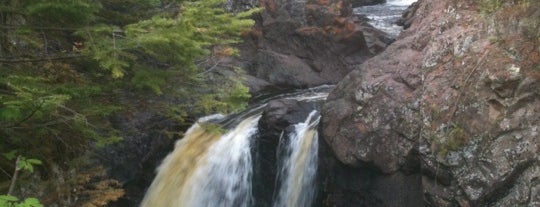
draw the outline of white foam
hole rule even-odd
[[[387,5],[402,6],[408,6],[417,1],[418,0],[387,0]]]

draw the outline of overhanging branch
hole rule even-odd
[[[0,63],[17,63],[36,62],[40,62],[57,60],[74,59],[85,57],[84,55],[69,55],[65,56],[48,57],[36,58],[13,58],[15,59],[0,58]]]

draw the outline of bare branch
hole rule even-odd
[[[8,190],[7,195],[12,195],[15,185],[19,172],[21,169],[19,168],[19,164],[21,160],[21,156],[19,155],[16,160],[15,166],[15,170],[12,177],[10,185]]]
[[[0,167],[0,171],[10,178],[12,178],[12,174],[11,176],[7,171]]]

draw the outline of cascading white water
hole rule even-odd
[[[256,206],[252,194],[252,185],[253,163],[250,146],[258,130],[257,125],[266,102],[253,107],[246,111],[226,119],[222,116],[216,115],[200,119],[186,132],[184,138],[175,143],[175,149],[164,160],[157,171],[157,175],[148,190],[140,206],[145,207],[249,207]],[[317,167],[317,134],[315,125],[319,122],[313,111],[305,123],[296,124],[296,132],[291,137],[288,146],[283,145],[287,155],[281,166],[289,166],[281,170],[279,177],[283,180],[275,206],[292,207],[310,206],[314,197],[314,179]],[[325,99],[332,86],[323,86],[305,91],[301,91],[274,97],[278,98],[293,99],[300,101],[319,101]],[[210,130],[203,125],[207,122],[217,120],[221,126],[230,128],[224,135],[218,130]]]
[[[281,137],[279,149],[283,151],[277,153],[283,156],[278,171],[279,190],[273,207],[310,207],[315,197],[315,180],[317,168],[318,146],[318,136],[316,127],[320,117],[316,115],[317,111],[312,111],[305,122],[295,125],[295,132],[287,138]]]
[[[224,135],[220,135],[216,132],[209,132],[198,124],[191,127],[186,133],[185,137],[176,143],[175,149],[163,162],[159,168],[158,173],[141,204],[142,207],[246,207],[252,204],[251,188],[252,162],[250,148],[250,137],[257,132],[257,125],[260,115],[253,115],[243,120],[233,129]]]
[[[404,6],[408,6],[417,1],[418,0],[387,0],[387,5]]]
[[[250,137],[257,132],[257,125],[260,115],[256,115],[242,121],[236,128],[224,135],[209,148],[205,163],[194,172],[194,174],[188,182],[181,194],[186,196],[182,199],[186,206],[195,207],[247,207],[251,205],[252,201],[251,183],[252,171],[252,161],[250,147]]]
[[[395,39],[399,35],[402,30],[401,26],[396,25],[396,21],[400,19],[404,10],[413,3],[418,0],[387,0],[386,4],[383,4],[354,8],[354,13],[360,15],[364,15],[370,20],[369,23],[378,29],[386,33]]]

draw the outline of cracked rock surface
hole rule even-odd
[[[411,175],[416,185],[412,185],[410,194],[387,188],[384,193],[371,185],[360,185],[348,189],[343,183],[326,186],[326,195],[329,201],[337,197],[347,198],[346,195],[372,194],[373,199],[357,202],[359,206],[392,206],[396,203],[418,199],[422,206],[540,206],[540,65],[539,22],[540,12],[537,3],[505,3],[495,11],[486,12],[484,6],[473,0],[419,0],[408,29],[385,51],[360,65],[336,86],[322,110],[323,137],[333,153],[349,172],[348,177],[327,177],[329,183],[369,175],[388,185],[397,185],[410,180]],[[399,202],[388,200],[389,195],[398,195]]]

